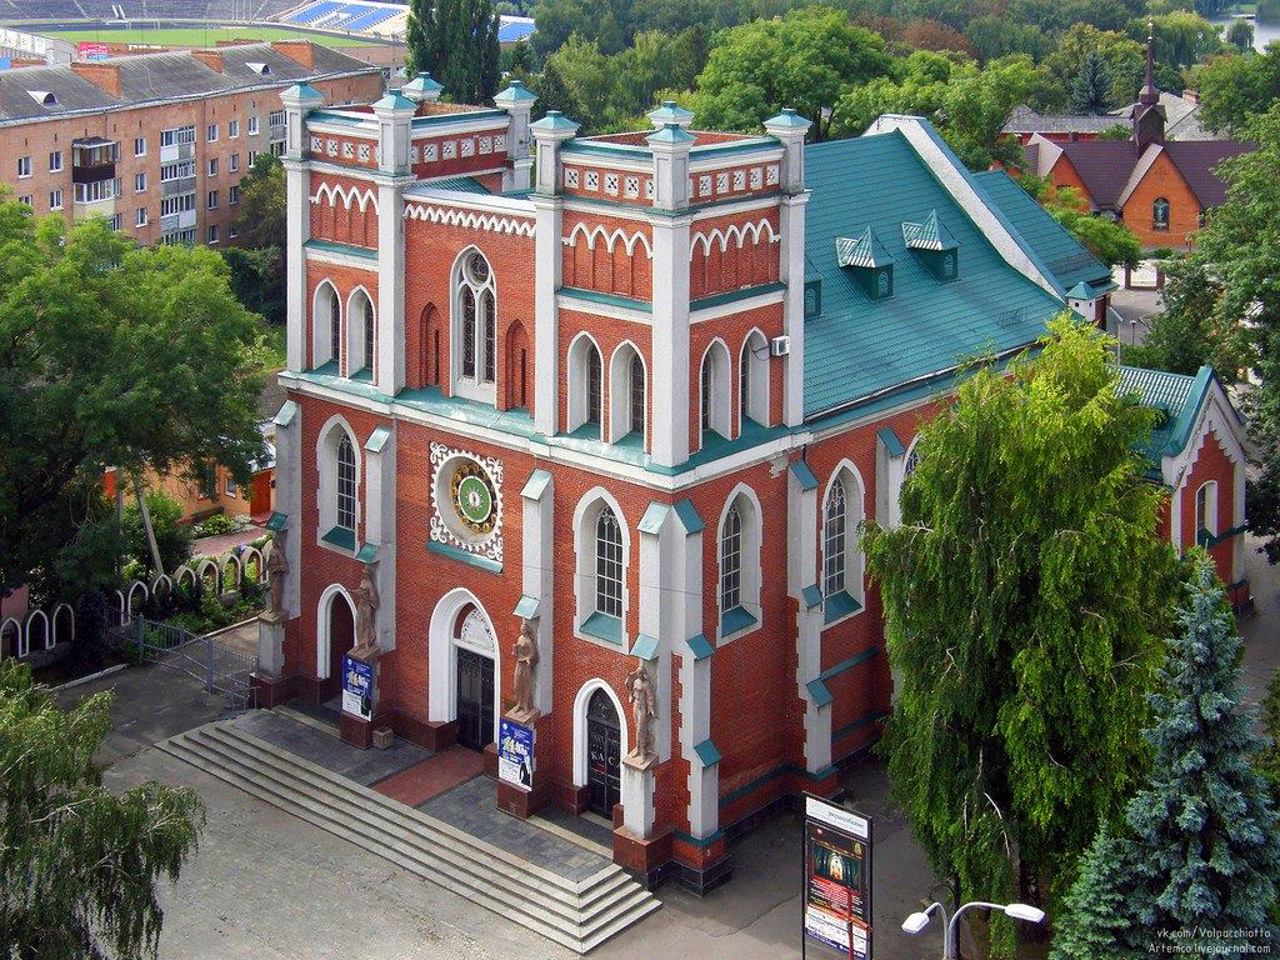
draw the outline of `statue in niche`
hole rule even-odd
[[[284,619],[284,596],[285,578],[288,572],[285,543],[285,530],[278,530],[273,535],[272,548],[266,561],[265,568],[269,585],[269,613],[275,620]]]
[[[509,715],[518,722],[527,723],[536,717],[537,710],[534,704],[534,676],[539,657],[536,638],[532,624],[526,619],[522,621],[519,635],[513,647],[514,671],[514,705]]]
[[[642,765],[655,758],[652,727],[652,722],[656,717],[656,695],[646,669],[643,665],[639,665],[626,676],[626,687],[629,693],[632,706],[636,730],[636,743],[634,749],[629,753],[629,758]]]
[[[372,566],[366,563],[360,584],[352,594],[356,605],[356,647],[363,650],[370,650],[376,647],[375,617],[378,604],[378,594],[372,578]]]

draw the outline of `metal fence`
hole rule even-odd
[[[255,704],[249,676],[258,668],[258,656],[237,650],[212,635],[197,635],[177,626],[153,621],[137,616],[118,630],[121,641],[131,646],[141,661],[155,663],[183,673],[201,684],[208,693],[224,697],[230,709],[244,709]]]

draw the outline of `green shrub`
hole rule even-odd
[[[171,571],[187,561],[191,554],[192,532],[190,525],[182,523],[182,505],[162,491],[154,490],[146,493],[146,501],[159,552],[166,571]],[[144,571],[152,572],[153,564],[144,526],[135,498],[127,503],[124,510],[122,527],[127,561],[135,564]],[[150,573],[138,579],[150,579]]]

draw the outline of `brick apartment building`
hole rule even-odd
[[[269,43],[229,44],[213,49],[141,55],[0,73],[0,179],[40,215],[58,211],[74,222],[99,214],[142,243],[191,242],[221,244],[233,241],[240,181],[261,153],[282,154],[286,130],[278,92],[296,82],[308,81],[335,103],[367,103],[381,95],[381,71],[337,51],[301,39]]]

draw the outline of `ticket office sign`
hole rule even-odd
[[[803,955],[813,948],[815,955],[847,957],[851,960],[871,960],[871,872],[872,820],[819,798],[807,796],[805,800],[803,892]]]

